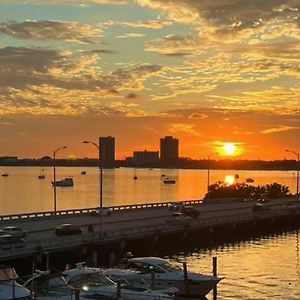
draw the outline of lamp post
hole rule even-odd
[[[95,146],[98,150],[99,158],[99,206],[99,232],[101,238],[102,236],[103,226],[102,221],[103,201],[103,171],[101,159],[100,152],[100,145],[95,143],[95,142],[85,140],[85,141],[82,142],[86,144],[91,144]]]
[[[296,194],[298,198],[299,194],[299,153],[296,152],[292,150],[287,149],[287,150],[284,151],[289,152],[293,154],[297,157],[297,169],[296,182],[297,180],[296,185]]]
[[[210,156],[208,156],[207,159],[207,199],[209,199],[209,194],[210,178]]]
[[[63,146],[53,151],[53,188],[54,204],[54,212],[56,215],[57,207],[57,202],[56,185],[56,153],[62,149],[66,149],[68,147]]]

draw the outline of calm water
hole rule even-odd
[[[299,233],[295,231],[283,235],[263,238],[251,241],[223,246],[213,250],[199,250],[195,249],[187,258],[189,269],[195,271],[210,274],[212,269],[212,257],[217,255],[218,261],[218,275],[226,277],[218,286],[218,300],[228,300],[232,299],[247,300],[300,300],[300,262]],[[209,300],[213,299],[211,292],[207,297]]]
[[[207,189],[207,170],[155,169],[136,169],[121,168],[103,171],[103,205],[107,206],[142,203],[177,201],[181,200],[202,199]],[[53,189],[51,183],[53,179],[53,168],[25,167],[0,167],[0,174],[9,173],[8,177],[0,177],[0,215],[19,213],[53,210]],[[98,168],[57,167],[57,179],[73,175],[74,181],[74,187],[65,188],[57,187],[57,210],[77,208],[99,207],[99,172]],[[250,177],[255,180],[254,184],[263,184],[275,182],[288,185],[293,193],[295,192],[296,179],[294,172],[280,171],[232,171],[210,170],[210,183],[214,183],[220,180],[224,181],[226,176],[234,177],[238,173],[240,183]],[[163,184],[163,174],[176,180],[176,185]],[[45,174],[46,179],[37,179],[40,174]],[[138,180],[132,180],[134,175],[138,176]],[[82,170],[86,171],[87,175],[81,175]]]
[[[300,300],[300,259],[299,236],[298,232],[292,232],[287,234],[254,240],[237,244],[231,244],[210,250],[194,249],[187,257],[189,269],[199,272],[211,273],[213,256],[218,256],[218,274],[226,278],[218,285],[218,300],[225,300],[235,299],[244,300],[263,300],[267,299],[282,300]],[[171,201],[193,199],[201,199],[205,194],[207,187],[207,171],[201,170],[125,169],[121,168],[113,170],[104,170],[104,205],[110,206],[126,204]],[[49,168],[42,169],[35,167],[2,167],[0,173],[8,173],[9,177],[0,177],[0,193],[1,215],[7,214],[38,211],[47,211],[53,209],[53,189],[51,185],[53,169]],[[97,168],[85,168],[87,175],[81,175],[82,168],[69,168],[59,167],[57,171],[57,179],[73,175],[75,185],[71,188],[57,188],[57,199],[58,209],[65,209],[91,207],[99,206],[99,174]],[[214,171],[210,172],[210,182],[224,181],[225,176],[239,174],[239,181],[245,181],[249,176],[255,180],[254,184],[262,184],[277,182],[290,186],[291,192],[295,192],[296,180],[294,172],[248,171]],[[167,185],[162,183],[162,174],[177,180],[175,185]],[[37,177],[42,173],[46,174],[46,179],[42,180]],[[133,175],[137,175],[138,179],[133,181]],[[207,299],[212,300],[212,294]]]

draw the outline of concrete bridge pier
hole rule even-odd
[[[159,236],[160,235],[156,234],[152,236],[151,239],[151,246],[152,250],[151,252],[155,255],[157,255],[159,246]]]
[[[98,265],[98,251],[97,249],[93,249],[91,255],[91,262],[93,266],[97,267]]]

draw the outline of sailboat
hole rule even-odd
[[[41,169],[41,173],[42,174],[38,175],[38,179],[45,179],[44,169]]]

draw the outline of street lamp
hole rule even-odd
[[[91,144],[95,146],[98,150],[99,160],[99,202],[100,206],[99,207],[99,229],[100,237],[102,237],[102,219],[103,201],[103,171],[101,159],[100,152],[100,145],[95,143],[95,142],[85,140],[85,141],[82,142],[85,144]]]
[[[56,185],[56,153],[62,149],[66,149],[68,147],[63,146],[53,151],[53,188],[54,204],[54,211],[56,215],[57,207],[57,202]]]
[[[287,149],[287,150],[284,151],[289,152],[293,154],[297,157],[297,169],[296,182],[297,180],[296,185],[296,194],[298,198],[299,194],[299,153],[296,152],[292,150]]]
[[[210,156],[208,156],[207,159],[207,199],[209,199],[209,194],[210,178]]]

